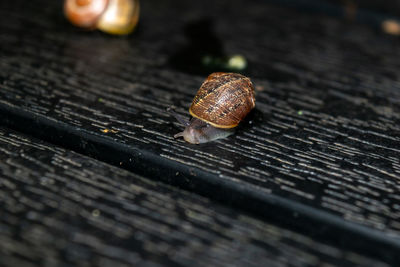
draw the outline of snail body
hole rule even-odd
[[[185,141],[189,143],[194,144],[206,143],[215,140],[227,137],[234,133],[234,129],[227,129],[217,128],[197,118],[193,118],[185,124],[185,128],[183,132],[178,133],[174,135],[174,138],[183,137]]]
[[[71,23],[79,27],[90,29],[98,29],[107,33],[121,35],[128,34],[133,31],[133,30],[137,24],[139,17],[139,0],[65,0],[64,5],[64,11],[65,15]]]
[[[185,130],[175,135],[175,138],[182,136],[187,142],[195,144],[204,143],[229,136],[234,132],[234,128],[238,125],[255,106],[255,101],[254,88],[250,79],[240,74],[234,73],[228,73],[216,72],[208,76],[198,91],[190,107],[189,111],[193,118],[189,122],[179,115],[175,114],[175,116],[180,122],[186,126]]]

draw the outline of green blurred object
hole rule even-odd
[[[247,62],[244,56],[240,55],[234,55],[229,58],[227,63],[227,67],[233,70],[244,70],[247,66]]]
[[[206,55],[202,57],[202,64],[204,67],[216,69],[220,69],[224,71],[233,71],[231,72],[243,71],[247,66],[247,61],[244,56],[238,54],[227,57],[214,57],[210,55]]]

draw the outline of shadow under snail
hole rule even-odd
[[[229,73],[217,72],[209,75],[203,83],[194,98],[189,110],[192,117],[190,120],[172,111],[172,113],[178,121],[186,127],[184,131],[174,135],[174,138],[183,137],[185,141],[194,144],[204,143],[229,136],[234,132],[234,128],[238,125],[255,106],[255,97],[253,85],[249,78],[237,73]]]
[[[139,0],[65,0],[64,5],[64,11],[65,15],[71,23],[79,27],[82,27],[88,29],[98,29],[107,33],[119,35],[123,35],[128,34],[134,30],[139,18]]]

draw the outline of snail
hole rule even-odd
[[[122,35],[131,33],[137,24],[139,17],[139,0],[65,0],[64,5],[64,13],[70,22],[77,26],[89,29],[98,29],[107,33],[119,35]]]
[[[174,138],[183,137],[185,141],[194,144],[206,143],[217,139],[224,138],[230,135],[234,132],[234,128],[238,125],[255,106],[255,98],[253,85],[249,78],[237,73],[230,73],[216,72],[209,75],[203,83],[194,98],[189,110],[192,117],[190,121],[185,117],[173,112],[173,114],[178,121],[186,127],[184,131],[174,135]]]

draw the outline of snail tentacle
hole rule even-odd
[[[167,110],[185,127],[184,131],[174,135],[174,138],[182,137],[189,143],[195,144],[206,143],[215,140],[224,138],[234,133],[234,129],[255,106],[255,98],[254,87],[249,78],[237,73],[212,73],[203,83],[197,93],[188,111],[192,117],[190,121],[183,116],[176,113],[170,109]]]
[[[191,123],[190,122],[189,118],[185,117],[186,116],[181,115],[176,112],[170,107],[168,109],[167,107],[167,112],[174,116],[177,121],[181,124],[186,127],[187,126]]]

